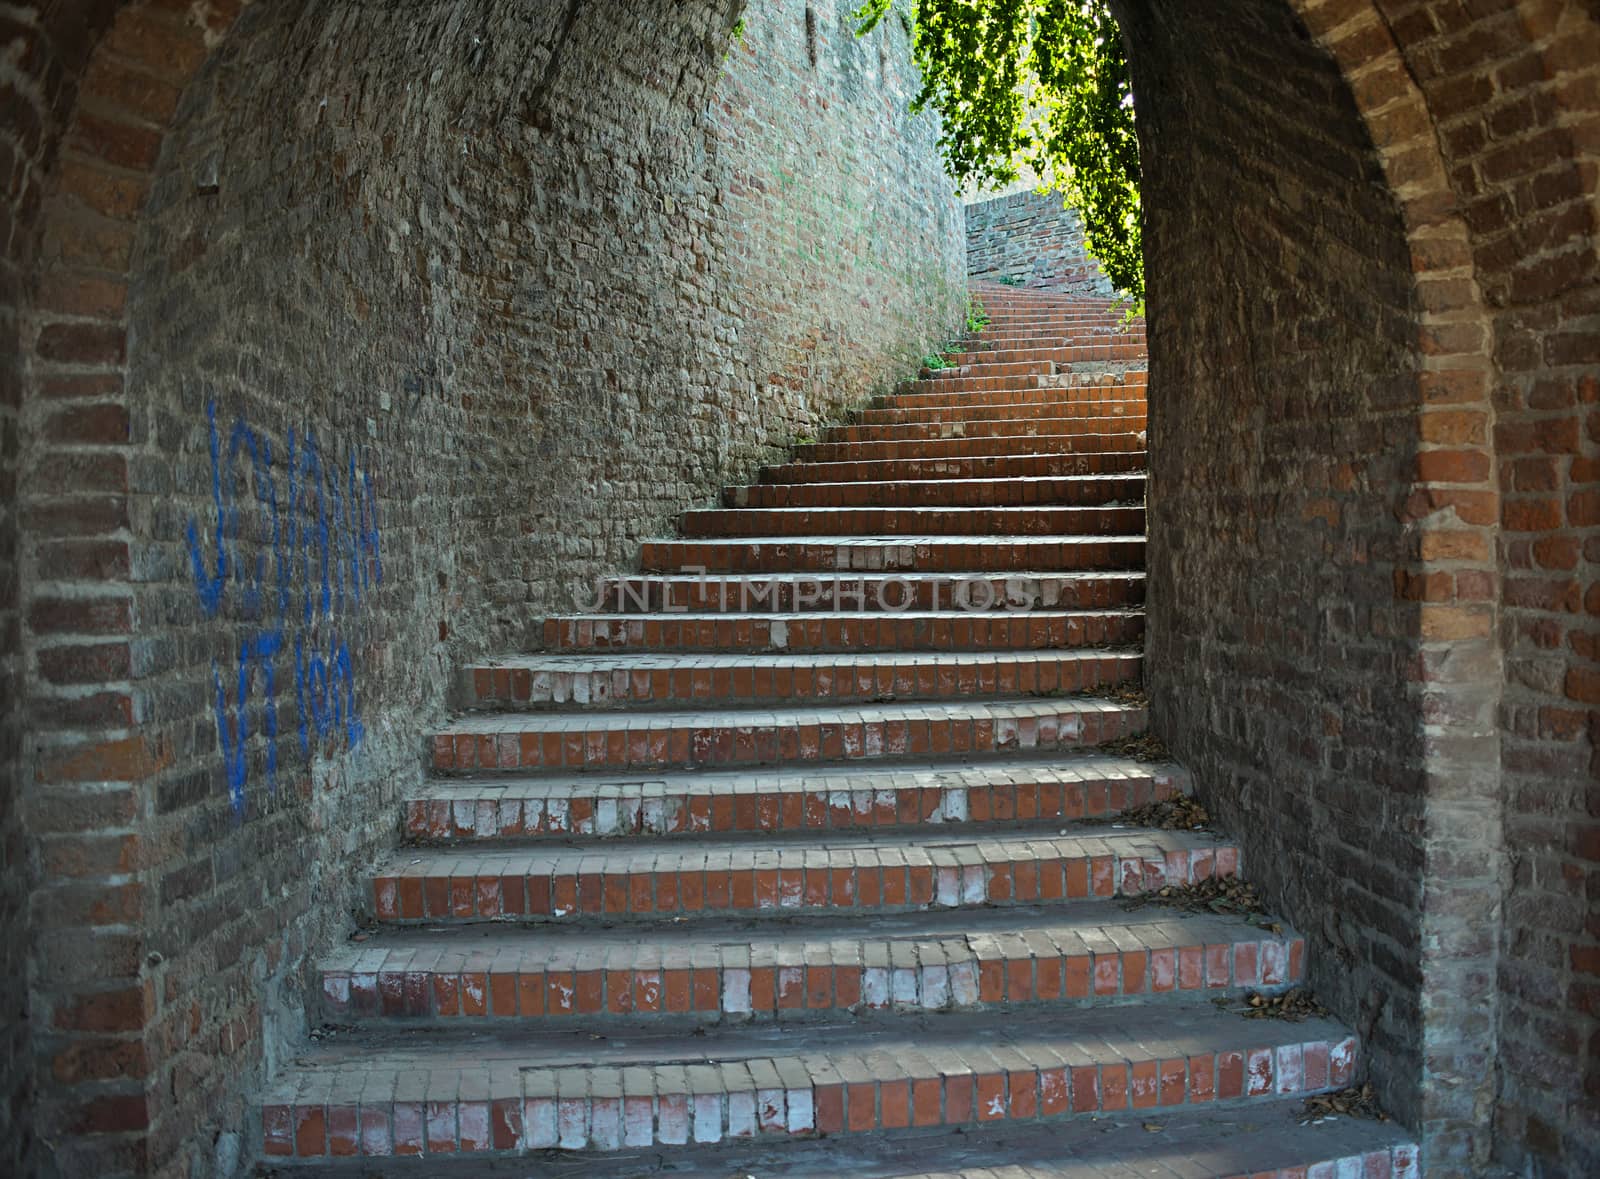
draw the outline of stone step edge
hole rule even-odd
[[[385,924],[449,921],[545,922],[590,917],[659,921],[664,916],[728,913],[777,914],[781,911],[938,911],[980,906],[1130,897],[1239,873],[1239,844],[1219,839],[1207,846],[1111,845],[1089,838],[1020,831],[987,834],[959,848],[883,844],[810,848],[798,843],[727,843],[717,865],[703,849],[696,857],[669,840],[651,846],[652,856],[594,847],[487,852],[466,844],[433,850],[407,849],[375,869],[371,879],[373,913]]]
[[[402,935],[365,951],[350,951],[318,967],[324,1020],[394,1020],[438,1022],[480,1018],[520,1022],[576,1017],[687,1016],[699,1021],[824,1018],[842,1013],[926,1013],[1020,1005],[1085,1005],[1132,999],[1238,996],[1246,989],[1276,992],[1304,981],[1305,942],[1293,931],[1274,934],[1241,921],[1226,940],[1211,936],[1190,940],[1147,929],[1133,936],[1139,947],[1093,948],[1036,929],[1017,935],[1023,953],[1008,952],[1005,929],[984,930],[975,938],[929,934],[843,936],[813,929],[791,933],[787,943],[751,931],[744,945],[729,940],[663,949],[641,939],[634,959],[595,949],[588,958],[541,939],[515,958],[504,947],[490,955],[465,942],[459,947],[406,947]]]
[[[513,791],[527,779],[432,779],[410,790],[403,802],[403,827],[408,838],[439,843],[524,838],[671,836],[722,833],[857,831],[861,829],[969,823],[980,824],[1111,817],[1134,807],[1193,792],[1189,775],[1178,766],[1164,765],[1122,775],[1066,779],[1018,772],[1005,781],[897,784],[895,771],[841,775],[714,774],[718,782],[705,784],[705,775],[661,775],[660,790],[603,782],[571,781],[569,790],[519,796]],[[850,782],[882,778],[882,784],[851,786]]]
[[[357,1098],[310,1091],[267,1098],[260,1109],[267,1157],[355,1154],[505,1153],[545,1149],[612,1152],[627,1148],[715,1143],[727,1140],[828,1136],[937,1125],[972,1126],[1268,1100],[1338,1089],[1353,1080],[1359,1044],[1353,1035],[1326,1034],[1265,1048],[1233,1047],[1251,1040],[1241,1029],[1238,1039],[1189,1051],[1110,1058],[1064,1044],[987,1049],[975,1043],[907,1053],[887,1062],[872,1054],[755,1057],[721,1064],[606,1066],[461,1070],[434,1092],[428,1075],[398,1078]]]
[[[883,716],[854,720],[826,715],[889,709],[889,705],[860,705],[803,710],[767,708],[580,713],[584,728],[565,729],[552,724],[572,714],[550,712],[475,714],[433,736],[431,766],[439,772],[577,769],[598,770],[811,762],[994,753],[1028,749],[1083,749],[1141,731],[1148,721],[1144,708],[1129,708],[1091,697],[1075,697],[1078,706],[1027,716],[983,715],[1006,704],[1042,704],[1048,697],[1034,697],[1024,701],[982,698],[937,704],[907,703],[900,709],[953,712],[944,718]],[[757,725],[745,717],[782,712],[783,719]],[[499,720],[498,730],[469,722]],[[612,723],[629,715],[638,721],[630,726]]]

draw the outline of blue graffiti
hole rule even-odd
[[[376,493],[370,473],[358,465],[354,448],[348,449],[345,464],[325,464],[314,431],[287,432],[285,509],[281,514],[271,443],[239,418],[222,446],[214,400],[207,403],[212,509],[208,538],[196,520],[188,520],[186,538],[197,600],[205,618],[216,618],[231,601],[240,624],[232,695],[224,688],[224,671],[213,663],[214,711],[233,812],[243,818],[250,737],[250,703],[259,688],[267,783],[276,792],[278,717],[276,660],[292,651],[298,738],[302,754],[340,735],[352,749],[365,738],[355,686],[355,661],[339,629],[383,577]]]

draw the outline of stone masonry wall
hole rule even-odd
[[[96,526],[130,541],[125,565],[82,569],[134,624],[124,658],[89,637],[116,617],[69,612],[38,639],[29,692],[46,707],[92,698],[108,679],[131,687],[132,806],[138,856],[116,887],[134,943],[130,978],[103,952],[38,991],[42,1059],[93,1062],[49,1076],[45,1102],[84,1121],[50,1124],[68,1173],[228,1173],[251,1085],[302,1037],[302,969],[367,903],[352,887],[376,850],[393,842],[396,793],[418,775],[425,734],[443,717],[453,668],[482,652],[530,645],[544,612],[569,606],[592,575],[631,566],[637,541],[902,373],[960,324],[964,295],[959,206],[940,175],[931,123],[905,113],[913,82],[903,33],[856,40],[848,5],[767,4],[746,14],[744,38],[729,38],[739,7],[716,3],[601,6],[485,0],[392,8],[296,3],[253,6],[208,45],[161,138],[130,124],[109,133],[125,167],[152,153],[129,249],[125,399],[103,383],[75,391],[76,444],[126,458],[128,496]],[[46,741],[36,760],[36,792],[88,792],[103,763]],[[134,59],[187,17],[140,9],[111,49]],[[67,369],[106,360],[104,337],[75,327],[49,359]],[[42,461],[55,418],[31,417],[23,452]],[[63,197],[95,226],[105,193],[73,188]],[[24,567],[46,572],[38,537]],[[127,839],[86,832],[85,849]]]
[[[1112,298],[1116,292],[1094,258],[1086,253],[1081,219],[1074,209],[1064,206],[1059,194],[1025,191],[966,205],[967,265],[971,278],[1015,283],[1026,287],[1088,298]]]

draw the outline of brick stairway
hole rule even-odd
[[[722,507],[685,514],[678,538],[645,543],[639,573],[608,580],[596,613],[547,620],[544,652],[465,669],[466,712],[433,740],[431,778],[405,801],[406,845],[375,870],[372,896],[381,928],[322,963],[322,1017],[337,1031],[306,1048],[263,1101],[266,1163],[327,1168],[423,1175],[474,1158],[549,1151],[550,1174],[992,1175],[1194,1175],[1417,1175],[1415,1152],[1392,1128],[1368,1121],[1299,1125],[1303,1094],[1349,1084],[1358,1068],[1356,1039],[1332,1021],[1247,1020],[1211,1000],[1285,988],[1302,977],[1303,941],[1229,917],[1123,905],[1119,898],[1238,871],[1239,848],[1223,836],[1088,823],[1184,789],[1179,771],[1096,752],[1096,745],[1143,731],[1146,713],[1125,690],[1141,677],[1144,405],[1143,343],[1108,306],[985,285],[978,290],[994,322],[963,353],[725,497]]]

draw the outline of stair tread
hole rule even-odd
[[[1046,536],[984,533],[975,535],[957,534],[820,534],[796,536],[777,535],[726,537],[674,537],[645,539],[642,543],[648,545],[714,546],[763,544],[780,545],[824,545],[859,548],[889,547],[900,548],[935,543],[1032,545],[1101,544],[1119,542],[1145,542],[1145,534],[1053,534]]]
[[[1062,905],[891,913],[820,915],[779,925],[769,920],[742,918],[720,923],[682,923],[650,929],[579,926],[540,927],[536,933],[492,923],[427,928],[391,927],[363,942],[349,942],[320,959],[323,970],[377,969],[376,963],[403,955],[437,951],[474,956],[480,961],[505,953],[533,959],[593,961],[596,954],[643,944],[662,951],[687,952],[692,963],[718,962],[722,948],[777,947],[796,950],[813,944],[922,943],[970,940],[981,956],[996,956],[1002,940],[1042,933],[1086,941],[1086,949],[1163,948],[1273,939],[1286,942],[1300,935],[1285,925],[1276,933],[1234,916],[1189,913],[1153,905],[1131,910],[1118,901],[1091,900]],[[1113,934],[1132,930],[1136,943],[1120,942]]]
[[[679,708],[634,713],[568,712],[472,714],[456,718],[441,732],[450,734],[489,733],[536,730],[578,730],[728,726],[806,725],[956,718],[1025,718],[1089,712],[1118,713],[1134,711],[1127,706],[1099,697],[1071,697],[839,704],[817,706],[685,709]]]
[[[628,797],[673,792],[712,795],[746,792],[800,792],[951,788],[1038,781],[1066,783],[1115,779],[1171,779],[1175,768],[1165,763],[1146,763],[1094,754],[1062,754],[1047,759],[1011,757],[938,763],[836,764],[662,773],[593,774],[580,777],[569,774],[519,775],[481,779],[432,779],[409,789],[410,798],[461,799],[488,797],[562,798],[575,795]]]
[[[1144,1128],[1149,1118],[1130,1112],[1080,1122],[1070,1119],[1035,1125],[1000,1124],[994,1127],[935,1128],[767,1144],[749,1143],[679,1148],[657,1170],[629,1151],[622,1159],[588,1156],[573,1174],[589,1179],[640,1179],[642,1175],[721,1176],[783,1176],[787,1179],[1007,1179],[1127,1179],[1139,1174],[1175,1179],[1231,1179],[1361,1160],[1370,1155],[1391,1155],[1394,1179],[1418,1179],[1417,1153],[1403,1129],[1394,1124],[1344,1118],[1304,1125],[1301,1097],[1260,1100],[1247,1106],[1202,1106],[1160,1111],[1158,1134]],[[447,1167],[442,1158],[430,1156],[426,1167]],[[527,1174],[525,1165],[504,1174]],[[1362,1170],[1352,1169],[1337,1174],[1360,1175]]]
[[[550,616],[550,621],[643,622],[652,620],[737,622],[741,621],[814,622],[821,618],[848,620],[981,620],[1012,619],[1018,621],[1105,617],[1139,617],[1144,610],[1090,609],[1048,611],[987,609],[981,610],[920,611],[914,610],[771,612],[654,611],[629,613],[588,613]],[[852,659],[890,663],[911,660],[944,660],[946,651],[914,651],[808,653],[718,652],[617,655],[529,655],[477,661],[468,667],[543,668],[548,660],[559,660],[558,666],[565,670],[574,660],[583,662],[628,660],[615,666],[637,666],[666,660],[673,666],[734,666],[760,659],[780,664],[789,659],[811,666],[835,664]],[[1016,651],[1005,649],[948,652],[954,660],[968,663],[1025,656],[1095,658],[1124,652],[1080,648],[1052,650]]]
[[[1075,1053],[1086,1063],[1184,1057],[1208,1050],[1258,1051],[1318,1042],[1341,1044],[1353,1039],[1345,1027],[1327,1018],[1250,1020],[1210,1004],[1143,1003],[1034,1013],[1020,1023],[1009,1013],[970,1013],[821,1025],[755,1023],[715,1028],[704,1035],[686,1034],[681,1028],[641,1026],[613,1036],[505,1024],[488,1033],[468,1025],[431,1031],[374,1029],[356,1036],[339,1036],[307,1047],[271,1086],[267,1103],[294,1099],[317,1073],[333,1092],[360,1096],[367,1071],[454,1074],[491,1090],[484,1097],[521,1096],[529,1074],[632,1066],[689,1065],[782,1058],[809,1062],[818,1072],[846,1058],[871,1053],[889,1075],[911,1075],[927,1057],[1008,1048],[1036,1064],[1071,1062]]]
[[[789,583],[842,581],[846,582],[884,580],[911,582],[948,582],[953,575],[947,572],[911,571],[894,572],[878,571],[826,571],[806,572],[784,571],[740,573],[736,572],[691,573],[636,573],[612,575],[607,581],[645,581],[692,585],[702,583],[730,582]],[[1144,570],[1067,570],[1059,571],[1018,569],[1005,571],[1004,578],[1024,581],[1034,579],[1071,584],[1115,580],[1146,580]],[[999,574],[986,573],[979,576],[995,577]]]
[[[677,863],[706,865],[767,856],[794,858],[796,866],[809,854],[845,864],[859,853],[875,853],[877,859],[911,864],[956,863],[990,852],[1014,859],[1116,857],[1123,858],[1161,858],[1159,854],[1233,848],[1237,844],[1214,832],[1076,824],[1038,829],[1014,828],[981,830],[943,829],[804,832],[779,838],[770,833],[709,838],[640,839],[556,846],[536,843],[517,846],[464,845],[397,849],[379,862],[375,875],[425,876],[466,871],[467,867],[486,866],[509,869],[513,864],[566,866],[599,859],[618,871],[624,864]]]

